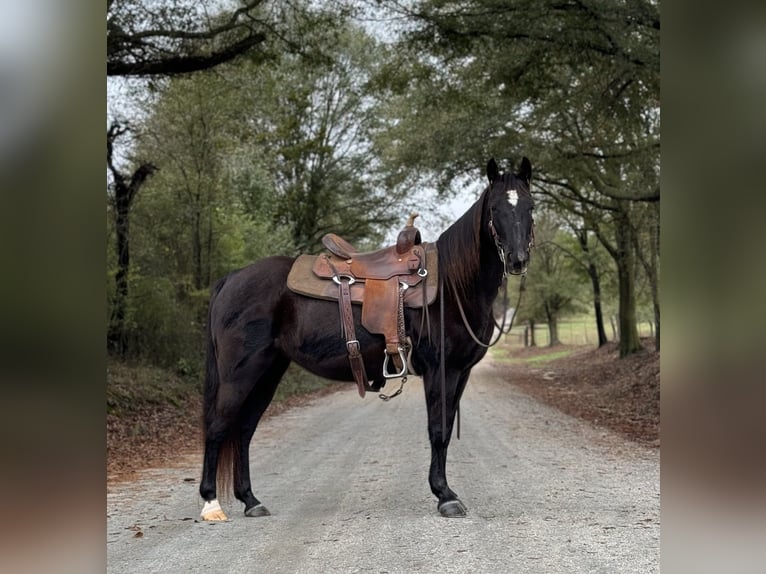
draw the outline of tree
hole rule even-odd
[[[575,230],[575,234],[582,252],[585,256],[584,261],[574,258],[584,267],[591,282],[593,298],[593,304],[594,314],[597,330],[597,338],[598,346],[601,347],[608,342],[604,325],[602,299],[601,275],[595,261],[589,239],[589,230],[583,227]]]
[[[175,78],[164,86],[144,119],[134,126],[134,156],[152,158],[159,171],[144,186],[132,207],[130,292],[126,307],[126,333],[132,356],[170,367],[194,365],[198,362],[210,284],[220,276],[255,259],[290,249],[286,236],[250,214],[245,200],[270,202],[264,182],[232,174],[228,166],[238,142],[229,136],[240,121],[236,96],[218,74],[201,72],[194,76]]]
[[[635,252],[648,280],[651,296],[654,320],[655,350],[660,351],[660,311],[659,288],[659,238],[660,234],[659,219],[659,204],[645,205],[644,212],[635,219],[637,224],[633,235]]]
[[[558,215],[564,220],[566,229],[573,235],[569,236],[562,235],[561,240],[554,243],[555,247],[562,251],[578,269],[586,275],[591,284],[593,310],[597,333],[597,342],[599,347],[605,345],[608,341],[604,324],[604,319],[602,287],[602,277],[603,257],[592,240],[592,231],[585,226],[581,219],[573,217],[570,209]],[[576,241],[576,246],[570,245],[572,236]]]
[[[125,322],[129,291],[130,253],[130,218],[131,208],[139,190],[151,175],[158,169],[151,162],[141,162],[129,177],[116,167],[114,159],[114,141],[128,131],[127,127],[116,122],[111,124],[107,132],[107,165],[112,177],[108,195],[114,220],[116,256],[118,270],[115,276],[115,298],[113,303],[107,336],[107,340],[112,350],[123,356],[128,352]]]
[[[243,123],[249,129],[239,137],[250,148],[249,157],[257,156],[274,183],[277,195],[274,216],[274,225],[290,230],[295,252],[311,252],[319,248],[321,237],[329,231],[340,233],[352,241],[365,241],[372,247],[399,215],[394,210],[402,194],[383,186],[371,148],[370,132],[376,120],[377,100],[368,87],[375,70],[385,59],[385,50],[360,29],[347,24],[333,30],[315,30],[311,41],[325,56],[324,60],[311,63],[289,54],[256,70],[251,65],[227,69],[226,75],[231,85],[243,84],[248,86],[249,94],[242,93]]]
[[[530,322],[533,329],[536,322],[544,322],[548,325],[550,347],[561,343],[558,330],[558,321],[562,314],[574,312],[581,308],[579,301],[582,296],[582,285],[578,278],[570,253],[570,246],[565,244],[572,238],[560,230],[560,223],[550,216],[536,217],[535,232],[535,253],[530,263],[526,286],[526,292],[520,311],[520,318]]]
[[[190,291],[206,290],[215,278],[246,262],[241,243],[263,241],[250,236],[257,227],[252,218],[258,214],[247,213],[245,194],[259,194],[258,199],[269,203],[268,190],[255,190],[252,181],[237,177],[233,171],[239,164],[240,145],[234,135],[243,121],[243,112],[239,100],[240,92],[219,73],[200,73],[194,76],[173,78],[161,92],[142,126],[142,137],[139,143],[140,153],[152,156],[163,171],[152,183],[141,212],[143,226],[152,239],[145,249],[144,270],[150,274],[170,273]],[[232,259],[228,250],[239,250],[242,257]],[[233,243],[233,237],[238,237],[239,245]],[[285,245],[275,240],[274,245]],[[262,251],[260,255],[272,254]]]

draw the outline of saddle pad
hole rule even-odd
[[[296,258],[287,278],[287,287],[295,293],[305,296],[334,301],[338,301],[338,285],[330,279],[318,277],[313,271],[314,267],[321,256],[301,255]],[[428,274],[426,278],[426,305],[430,305],[435,300],[438,289],[438,255],[435,243],[424,243],[426,256],[426,267]],[[411,308],[419,308],[423,306],[423,288],[420,284],[405,291],[404,305]],[[364,296],[364,281],[358,281],[350,286],[351,302],[357,304],[362,304]],[[416,274],[413,278],[420,279]]]

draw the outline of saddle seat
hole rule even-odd
[[[423,251],[412,248],[422,243],[420,232],[414,225],[414,220],[417,214],[411,215],[405,228],[400,231],[395,245],[370,252],[360,252],[347,241],[334,233],[328,233],[322,239],[323,245],[334,255],[344,260],[348,267],[344,274],[349,274],[356,279],[376,279],[385,280],[396,276],[409,275],[424,268],[425,263]]]

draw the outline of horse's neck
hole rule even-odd
[[[492,306],[502,282],[503,270],[502,264],[493,241],[489,245],[486,240],[483,240],[480,258],[480,264],[478,269],[472,276],[472,280],[467,283],[465,287],[465,297],[477,303],[479,307],[488,308]]]
[[[460,279],[450,276],[450,271],[454,271],[454,267],[448,266],[442,273],[448,286],[448,291],[454,296],[460,297],[463,304],[473,308],[481,313],[490,309],[497,295],[498,290],[502,282],[503,266],[493,241],[488,232],[488,224],[482,217],[479,244],[467,245],[459,252],[450,252],[449,256],[459,261],[466,262],[466,269],[470,271],[463,275]],[[449,242],[453,233],[457,234],[462,232],[455,226],[446,230],[436,244]],[[467,219],[471,216],[467,213],[463,216]]]

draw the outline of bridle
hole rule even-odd
[[[504,247],[497,231],[495,227],[493,222],[491,210],[490,209],[489,229],[493,239],[501,261],[503,266],[503,277],[505,281],[508,275],[507,263],[507,259]]]

